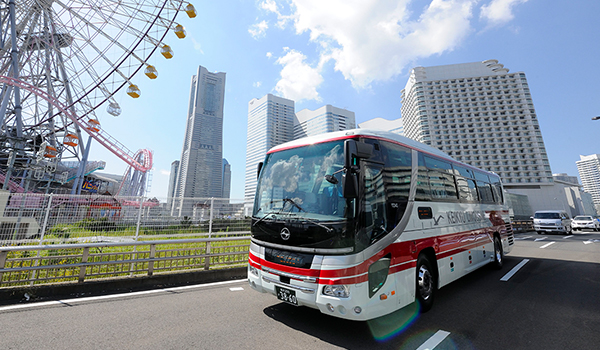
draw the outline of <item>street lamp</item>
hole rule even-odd
[[[596,116],[591,118],[593,120],[599,120],[600,118],[600,116]]]

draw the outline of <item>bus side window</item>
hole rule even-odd
[[[428,170],[430,188],[432,198],[446,200],[451,200],[458,201],[458,196],[451,163],[443,160],[427,156],[424,156],[426,165]]]
[[[412,152],[409,148],[389,142],[381,141],[382,150],[385,161],[384,176],[383,176],[385,188],[387,220],[387,230],[391,231],[402,218],[405,212],[408,202],[410,191],[412,171]]]
[[[415,199],[415,201],[431,201],[431,195],[429,183],[429,179],[426,166],[424,161],[423,154],[419,152],[418,157],[418,166],[417,185]]]
[[[365,207],[363,213],[363,223],[365,227],[367,237],[369,240],[369,244],[373,242],[373,239],[380,237],[387,232],[386,205],[385,195],[383,183],[383,169],[380,165],[365,163],[364,168]]]
[[[456,176],[456,181],[459,193],[460,199],[471,202],[478,202],[478,195],[476,185],[474,180],[470,179],[466,179],[461,176]]]

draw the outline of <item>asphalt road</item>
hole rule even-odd
[[[568,236],[528,233],[516,235],[515,248],[506,258],[503,270],[482,268],[438,291],[433,309],[429,313],[419,315],[414,305],[370,322],[346,321],[322,314],[316,310],[283,304],[272,296],[255,292],[243,281],[192,286],[117,295],[5,306],[0,307],[0,349],[332,349],[425,349],[600,349],[600,233],[586,233]],[[523,266],[508,279],[507,273],[517,265]]]

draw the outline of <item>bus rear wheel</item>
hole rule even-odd
[[[429,260],[425,254],[421,254],[417,260],[416,281],[416,298],[420,305],[421,312],[426,312],[430,310],[433,305],[435,292],[437,286],[436,285],[435,273]]]
[[[494,260],[493,264],[494,268],[499,269],[501,269],[503,265],[503,255],[504,255],[503,251],[502,246],[498,237],[494,237]]]

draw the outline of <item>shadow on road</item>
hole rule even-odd
[[[323,314],[318,310],[305,307],[298,307],[283,303],[264,308],[264,313],[269,317],[289,327],[301,332],[315,337],[327,343],[347,349],[363,349],[367,348],[388,349],[402,349],[407,348],[412,349],[416,348],[415,344],[419,344],[428,339],[425,335],[410,339],[409,345],[401,335],[401,334],[410,327],[418,315],[418,305],[414,303],[402,309],[388,315],[369,321],[351,321]]]

